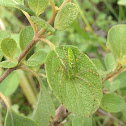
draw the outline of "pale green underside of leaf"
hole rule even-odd
[[[55,31],[55,30],[52,26],[42,19],[38,17],[32,16],[31,15],[31,20],[35,23],[37,24],[49,32],[50,32],[54,33]]]
[[[25,28],[21,30],[19,38],[19,42],[21,50],[23,51],[29,44],[32,40],[34,35],[34,33],[32,27],[28,26],[29,27],[25,27]]]
[[[1,47],[2,51],[5,55],[9,57],[13,57],[16,53],[17,49],[17,45],[15,40],[9,37],[5,38],[1,41]]]
[[[114,93],[110,94],[105,94],[102,99],[101,106],[101,108],[105,110],[105,111],[112,112],[118,112],[122,111],[125,107],[125,103],[122,97]]]
[[[37,16],[39,16],[43,11],[44,13],[44,11],[48,5],[49,1],[50,0],[28,0],[29,5],[32,10],[36,12]]]
[[[40,94],[39,96],[38,103],[37,103],[33,113],[33,119],[39,124],[41,125],[39,126],[49,126],[49,121],[51,121],[51,117],[54,117],[55,113],[54,105],[53,104],[52,100],[49,95],[47,91],[46,90],[45,86],[42,84],[41,85]]]
[[[14,93],[17,88],[19,84],[20,78],[19,73],[18,75],[17,71],[15,71],[10,74],[9,75],[4,81],[3,79],[3,81],[0,85],[0,92],[2,92],[5,96],[9,96]]]
[[[17,113],[13,110],[9,111],[11,110],[8,110],[5,121],[5,125],[3,126],[39,126],[36,122],[29,118],[21,115]]]
[[[70,26],[76,18],[78,14],[78,7],[73,3],[69,3],[65,5],[64,5],[60,11],[58,13],[55,19],[54,26],[56,29],[60,30],[64,30]]]
[[[18,62],[18,60],[17,59],[13,59],[13,61],[4,61],[0,63],[0,66],[4,68],[12,68],[17,66]]]
[[[35,12],[29,8],[25,7],[24,5],[18,4],[15,6],[20,10],[27,12],[28,14],[36,16]]]
[[[59,56],[57,57],[56,53],[53,51],[51,51],[47,57],[46,65],[46,69],[47,79],[49,84],[53,90],[55,94],[60,101],[67,109],[73,113],[83,116],[88,116],[94,113],[98,108],[100,104],[100,102],[102,98],[102,87],[101,78],[100,78],[94,65],[90,59],[84,54],[80,54],[80,52],[76,47],[70,46],[66,46],[62,47],[56,48],[56,50]],[[68,49],[69,47],[71,48],[75,56],[76,62],[75,68],[73,70],[77,72],[73,73],[75,76],[75,78],[69,78],[67,70],[68,71],[69,70],[68,59],[66,58]],[[65,67],[63,65],[64,63]]]
[[[24,4],[24,0],[0,0],[0,5],[6,6],[9,7],[15,7],[17,3],[18,4],[22,4],[23,5]]]
[[[126,0],[119,0],[118,3],[120,5],[126,6]]]
[[[39,51],[35,53],[24,63],[28,66],[35,66],[43,64],[45,61],[47,54],[45,51]]]
[[[108,33],[108,45],[110,49],[114,55],[117,59],[117,61],[121,63],[122,65],[126,65],[126,36],[125,38],[126,30],[126,25],[124,24],[120,25],[117,25],[111,28]]]
[[[4,55],[3,54],[2,50],[0,48],[0,61],[1,61]]]

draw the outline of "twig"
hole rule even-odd
[[[106,112],[101,109],[97,109],[99,110],[97,111],[103,115],[107,116],[111,119],[112,119],[117,122],[120,126],[126,126],[126,124],[125,124],[121,121],[109,113]]]
[[[57,108],[57,110],[55,111],[55,118],[54,118],[54,121],[50,123],[50,125],[49,126],[57,126],[57,124],[60,124],[58,126],[61,126],[62,125],[62,123],[64,120],[70,113],[62,104]],[[58,120],[60,120],[61,119],[62,121],[60,123],[58,123]],[[61,124],[61,125],[60,125]]]
[[[118,69],[118,65],[117,68],[111,73],[106,76],[102,81],[103,84],[106,80],[107,80],[111,78],[124,70],[126,68],[120,67]]]

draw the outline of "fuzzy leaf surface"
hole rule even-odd
[[[84,54],[81,54],[79,50],[76,47],[72,46],[65,46],[57,48],[56,49],[57,54],[53,51],[50,52],[47,57],[46,66],[46,70],[47,78],[48,82],[55,94],[59,100],[67,109],[73,113],[83,116],[88,116],[92,114],[97,110],[100,105],[100,102],[102,98],[102,86],[101,79],[97,71],[95,66],[91,60]],[[76,61],[75,63],[75,67],[71,70],[69,66],[67,54],[68,52],[68,48],[71,48],[73,52]]]
[[[125,107],[125,103],[123,98],[120,96],[114,93],[110,94],[105,94],[102,99],[101,105],[102,106],[100,107],[106,111],[111,112],[118,112],[122,111]]]
[[[76,18],[78,14],[78,7],[73,3],[69,3],[65,5],[64,5],[58,13],[55,19],[54,26],[56,29],[60,30],[64,30],[70,26]]]
[[[19,73],[18,75],[17,71],[16,71],[12,72],[12,73],[8,75],[8,77],[4,80],[3,81],[0,85],[0,92],[2,92],[5,96],[9,96],[15,92],[19,84],[20,78]]]
[[[5,125],[3,126],[39,126],[36,122],[29,118],[21,115],[17,113],[13,110],[10,111],[8,110],[5,120]]]
[[[55,29],[49,24],[44,20],[40,18],[35,16],[31,16],[31,20],[35,23],[37,24],[46,30],[53,33],[55,32]]]
[[[19,42],[21,50],[23,51],[29,44],[32,40],[34,35],[34,33],[32,27],[28,26],[29,27],[25,27],[25,28],[21,30],[19,38]]]
[[[39,124],[41,125],[39,126],[47,126],[49,125],[49,121],[51,121],[51,117],[54,117],[55,113],[54,105],[53,104],[52,100],[47,92],[45,87],[42,83],[41,86],[39,98],[33,113],[33,119]]]
[[[35,53],[24,63],[28,66],[35,66],[43,64],[46,58],[47,54],[45,51],[39,51]]]
[[[1,48],[3,53],[7,56],[11,58],[16,54],[17,49],[17,45],[15,40],[9,37],[5,38],[1,41]]]
[[[32,10],[36,12],[37,16],[39,16],[43,11],[44,13],[44,11],[48,5],[49,1],[50,0],[28,0],[29,5]]]

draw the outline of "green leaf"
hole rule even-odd
[[[16,59],[11,60],[13,61],[8,60],[10,61],[4,61],[0,63],[0,66],[4,68],[12,68],[17,66],[18,62],[18,60]]]
[[[22,4],[23,5],[24,4],[24,0],[0,0],[0,5],[6,6],[9,7],[15,7],[17,3],[18,4]]]
[[[10,37],[11,36],[9,32],[0,30],[0,42],[3,38]]]
[[[112,93],[113,92],[120,88],[120,80],[115,80],[111,82],[109,81],[105,81],[104,86],[108,91]]]
[[[52,26],[42,19],[38,17],[34,16],[31,16],[31,20],[35,23],[37,24],[46,30],[53,33],[55,32],[55,30]]]
[[[36,13],[32,10],[31,9],[24,6],[25,5],[17,4],[16,6],[17,8],[26,12],[31,15],[37,16],[36,15]]]
[[[126,36],[125,38],[126,30],[126,25],[124,24],[125,25],[121,24],[123,25],[117,25],[111,28],[108,33],[108,45],[110,49],[116,58],[118,60],[116,61],[123,65],[126,65]]]
[[[54,26],[56,29],[60,30],[64,30],[70,26],[76,18],[78,14],[78,7],[73,3],[69,3],[65,5],[64,5],[58,13],[55,19]]]
[[[118,112],[122,111],[125,107],[125,103],[122,97],[114,93],[110,94],[105,94],[102,99],[101,106],[101,108],[105,110],[105,111],[112,112]]]
[[[10,111],[9,109],[6,115],[5,121],[5,125],[3,126],[39,126],[36,122],[29,118],[21,115],[17,113],[13,110]]]
[[[43,11],[44,13],[44,11],[48,5],[49,0],[28,0],[29,5],[31,9],[35,11],[38,17]]]
[[[5,96],[9,96],[15,92],[19,84],[20,78],[19,73],[18,75],[17,71],[15,71],[10,74],[9,75],[0,85],[0,92],[2,92]]]
[[[54,104],[53,106],[52,100],[47,92],[45,87],[42,83],[41,86],[39,98],[33,113],[33,119],[39,124],[41,125],[39,126],[47,126],[49,125],[49,121],[51,121],[51,117],[54,117],[55,113]]]
[[[121,5],[126,6],[126,0],[119,0],[118,3],[118,5]]]
[[[35,66],[43,64],[46,58],[47,54],[45,51],[39,51],[35,53],[24,63],[28,66]]]
[[[116,66],[116,62],[113,55],[110,53],[108,54],[107,54],[104,61],[106,66],[107,70],[111,72],[112,71],[114,70]]]
[[[121,73],[115,78],[115,81],[119,80],[120,82],[120,88],[122,88],[126,87],[126,83],[125,85],[126,79],[126,71],[125,71]]]
[[[28,26],[29,27],[25,27],[25,28],[21,30],[19,38],[19,41],[20,47],[22,51],[29,45],[33,38],[34,34],[32,27]]]
[[[49,84],[53,90],[55,94],[60,101],[67,109],[73,113],[83,116],[88,116],[92,114],[97,110],[100,105],[100,102],[102,98],[102,86],[101,79],[99,76],[95,66],[92,62],[85,54],[81,54],[79,50],[76,47],[72,46],[65,46],[57,48],[56,49],[57,54],[53,51],[52,51],[47,55],[46,68],[47,79]],[[71,48],[73,52],[75,59],[75,67],[71,68],[69,65],[68,60],[68,55],[67,57],[68,52],[68,48]]]
[[[84,117],[74,116],[72,122],[72,126],[92,126],[92,118]]]
[[[1,41],[1,48],[3,53],[7,56],[11,58],[14,56],[17,50],[17,45],[15,40],[9,37],[5,38]]]

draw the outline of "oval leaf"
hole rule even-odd
[[[126,0],[119,0],[118,3],[120,5],[126,6]]]
[[[18,75],[17,71],[15,71],[10,74],[9,75],[0,85],[0,92],[2,92],[5,96],[9,96],[15,92],[19,84],[20,78],[19,73]]]
[[[29,27],[25,27],[25,28],[21,30],[19,38],[19,42],[21,50],[23,51],[29,44],[32,40],[34,35],[34,33],[32,27],[28,26]]]
[[[65,5],[64,5],[58,13],[55,19],[54,26],[56,29],[60,30],[64,30],[70,26],[76,18],[78,14],[78,7],[73,3],[69,3]]]
[[[6,115],[5,121],[5,125],[3,126],[39,126],[36,122],[29,118],[21,115],[17,113],[13,110],[10,111],[9,109]]]
[[[126,65],[126,36],[125,38],[126,30],[126,25],[117,25],[113,27],[109,30],[108,35],[108,45],[110,49],[117,59],[117,61],[123,65]]]
[[[31,20],[35,23],[37,24],[46,30],[53,33],[55,32],[55,30],[52,26],[42,19],[38,17],[32,16],[31,15]]]
[[[110,94],[107,94],[103,96],[101,104],[101,108],[105,110],[105,111],[112,112],[118,112],[122,111],[125,107],[125,103],[122,97],[114,93]]]
[[[35,53],[24,63],[28,66],[35,66],[43,64],[46,58],[47,54],[45,51],[39,51]]]
[[[11,60],[13,61],[4,61],[0,63],[0,66],[4,68],[12,68],[17,66],[18,62],[18,60],[16,59]]]
[[[38,17],[43,11],[44,13],[44,11],[48,5],[49,0],[28,0],[29,5],[31,9],[35,11]]]
[[[23,5],[24,4],[24,0],[0,0],[0,5],[6,6],[9,7],[15,7],[17,3],[18,4],[22,4]]]
[[[94,113],[98,108],[100,104],[100,102],[102,98],[102,85],[101,80],[95,67],[91,60],[84,54],[81,54],[79,50],[75,47],[71,46],[66,46],[62,47],[56,48],[57,54],[53,51],[51,51],[47,57],[46,66],[46,70],[48,83],[49,83],[55,94],[60,101],[67,109],[73,113],[75,113],[82,116],[88,116]],[[68,56],[68,48],[71,48],[73,52],[75,59],[75,64],[74,62],[75,67],[71,68],[69,65]]]
[[[1,61],[4,55],[3,54],[2,50],[0,48],[0,61]]]
[[[16,54],[17,49],[17,45],[15,40],[9,37],[8,38],[4,38],[1,42],[1,48],[3,53],[7,56],[11,58]]]
[[[52,100],[49,95],[47,91],[46,90],[45,86],[42,84],[41,85],[40,94],[39,96],[38,103],[37,103],[33,113],[33,119],[39,124],[41,125],[39,126],[49,126],[49,122],[51,121],[51,117],[54,117],[55,113],[54,105],[53,104]]]
[[[31,15],[35,15],[34,16],[36,15],[34,11],[29,8],[26,7],[20,4],[17,4],[16,6],[17,8],[26,12]]]

